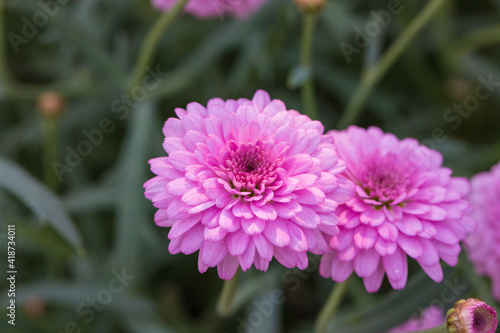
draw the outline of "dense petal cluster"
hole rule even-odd
[[[324,129],[320,122],[313,121],[293,110],[288,110],[281,100],[271,100],[267,92],[259,91],[250,99],[229,100],[211,99],[206,107],[196,103],[189,104],[186,109],[176,109],[177,118],[168,118],[163,129],[165,140],[163,146],[168,155],[150,160],[151,169],[157,176],[145,183],[145,194],[158,209],[154,219],[158,226],[171,227],[169,234],[169,250],[172,254],[181,253],[189,254],[199,250],[198,265],[200,272],[205,272],[208,268],[217,266],[220,278],[231,279],[239,266],[245,271],[252,266],[265,271],[273,257],[286,267],[306,268],[308,264],[306,251],[325,254],[329,249],[324,236],[338,234],[336,208],[354,196],[354,184],[341,175],[346,165],[338,158],[332,136],[323,134]]]
[[[490,172],[483,172],[473,177],[471,181],[472,189],[470,199],[473,210],[472,215],[478,223],[478,227],[477,231],[468,237],[468,255],[478,273],[489,276],[492,280],[493,290],[493,294],[496,299],[500,301],[500,163],[492,168]]]
[[[186,4],[185,11],[201,18],[220,17],[227,14],[233,15],[239,18],[245,18],[255,11],[259,9],[266,0],[195,0],[191,0]],[[152,0],[153,6],[161,10],[169,10],[179,0]]]
[[[330,131],[339,150],[339,155],[347,164],[346,174],[356,185],[356,196],[338,209],[340,234],[329,237],[329,245],[333,251],[322,258],[320,272],[323,277],[330,277],[339,282],[346,280],[353,272],[364,279],[366,289],[371,293],[378,290],[386,273],[393,288],[400,289],[405,286],[408,274],[407,255],[415,259],[429,276],[436,281],[441,281],[443,276],[440,259],[453,266],[457,263],[460,248],[459,241],[475,228],[475,221],[466,215],[469,209],[469,203],[465,199],[470,189],[469,182],[464,178],[452,178],[450,169],[442,167],[442,157],[439,153],[419,144],[416,140],[408,138],[400,141],[394,135],[384,133],[378,128],[372,127],[367,130],[353,126],[344,131]]]
[[[431,306],[431,307],[424,309],[421,314],[420,317],[411,319],[407,322],[390,330],[388,333],[403,333],[416,332],[436,327],[446,322],[446,318],[444,313],[439,306]]]

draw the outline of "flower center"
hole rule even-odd
[[[358,179],[359,184],[366,194],[365,201],[371,204],[388,206],[398,204],[403,200],[410,184],[412,175],[413,168],[407,163],[400,163],[393,155],[389,154],[370,164]]]
[[[274,160],[263,146],[263,142],[259,141],[254,144],[253,143],[237,144],[233,141],[229,146],[229,151],[225,157],[225,171],[231,182],[231,187],[241,192],[250,192],[256,194],[261,194],[265,189],[265,185],[273,183],[277,176],[275,170],[281,163],[281,159]],[[251,193],[240,193],[242,195]]]

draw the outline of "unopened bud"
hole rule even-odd
[[[57,116],[63,113],[66,107],[66,104],[63,97],[57,93],[53,92],[46,92],[38,97],[37,106],[39,111],[43,116],[48,117],[52,117]]]
[[[455,303],[453,308],[448,311],[447,316],[446,327],[450,333],[495,333],[498,324],[496,311],[490,306],[481,300],[471,298],[466,300],[460,300]]]
[[[325,5],[326,1],[327,0],[294,0],[296,5],[301,11],[308,12],[315,12],[321,10],[324,5]]]

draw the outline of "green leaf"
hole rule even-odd
[[[0,156],[0,186],[14,195],[34,212],[40,221],[49,223],[70,243],[79,251],[83,251],[83,243],[80,235],[72,220],[63,207],[60,201],[52,191],[24,170],[15,164]]]

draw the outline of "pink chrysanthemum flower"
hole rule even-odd
[[[500,162],[488,172],[479,173],[471,179],[472,189],[470,199],[473,210],[472,215],[476,220],[478,224],[478,230],[468,237],[468,255],[478,273],[489,276],[492,280],[493,290],[493,296],[500,301],[500,195]]]
[[[466,300],[460,300],[455,303],[453,308],[448,311],[447,316],[446,327],[450,333],[495,333],[498,323],[496,310],[481,300],[471,298]]]
[[[185,11],[190,13],[200,18],[220,17],[227,14],[233,15],[239,18],[245,18],[260,8],[266,0],[191,0],[186,4]],[[160,10],[169,10],[179,0],[152,0],[153,6]]]
[[[288,110],[281,100],[271,100],[266,92],[258,91],[252,100],[242,99],[224,101],[216,98],[209,101],[206,108],[197,103],[189,103],[186,109],[176,109],[177,118],[169,118],[163,128],[165,139],[163,146],[169,156],[150,160],[151,169],[158,176],[145,183],[145,195],[159,209],[154,218],[158,226],[171,227],[169,250],[172,254],[180,253],[191,254],[199,249],[198,266],[201,273],[216,265],[221,279],[231,279],[239,266],[245,271],[253,265],[258,269],[265,271],[273,257],[286,267],[306,268],[308,264],[306,252],[325,253],[328,249],[323,233],[330,235],[338,234],[337,217],[334,213],[338,205],[344,203],[354,195],[354,185],[340,174],[346,165],[338,159],[332,136],[324,135],[322,124],[292,110]]]
[[[447,320],[444,313],[439,306],[432,306],[423,310],[419,318],[412,318],[407,322],[390,330],[388,333],[404,333],[415,332],[436,327],[442,325]]]
[[[464,198],[469,192],[469,182],[464,178],[452,178],[450,169],[442,167],[442,156],[438,152],[419,145],[416,140],[408,138],[400,141],[393,134],[385,134],[378,128],[372,127],[367,130],[352,126],[344,131],[330,131],[339,150],[339,155],[347,164],[346,174],[356,185],[356,196],[338,209],[340,234],[329,237],[329,242],[332,252],[322,257],[320,268],[321,275],[342,283],[354,272],[363,279],[367,292],[374,292],[378,290],[385,274],[394,289],[400,289],[405,286],[408,274],[407,255],[415,259],[429,276],[436,281],[441,281],[443,277],[440,259],[453,266],[457,263],[460,248],[459,241],[465,238],[466,234],[474,229],[475,223],[466,213],[470,206]]]

